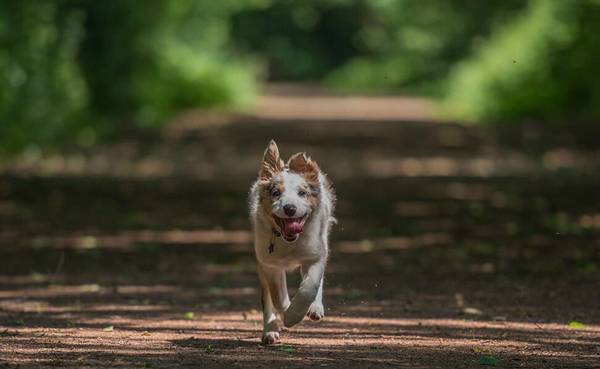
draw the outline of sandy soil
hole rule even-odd
[[[600,184],[598,148],[580,149],[568,135],[554,136],[539,128],[514,130],[509,138],[476,127],[422,120],[411,110],[409,115],[378,121],[378,114],[319,120],[314,117],[224,117],[189,113],[163,134],[125,139],[102,147],[43,158],[28,155],[2,167],[0,179],[0,368],[68,367],[73,368],[131,367],[144,368],[304,368],[309,367],[354,368],[408,367],[413,368],[480,368],[493,365],[500,368],[600,368],[600,215],[596,198]],[[327,317],[318,324],[307,320],[283,334],[281,345],[261,346],[259,302],[245,198],[265,145],[274,136],[285,155],[307,149],[333,179],[340,199],[325,290]],[[365,100],[353,108],[364,112],[378,107]]]

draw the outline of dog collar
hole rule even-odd
[[[269,254],[270,254],[274,252],[274,238],[277,237],[281,237],[281,233],[277,230],[274,228],[272,228],[272,234],[268,248],[268,250]]]

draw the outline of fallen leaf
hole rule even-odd
[[[96,292],[100,291],[101,288],[100,285],[96,284],[84,284],[79,286],[79,290],[82,292]]]
[[[195,314],[192,312],[187,312],[184,314],[184,318],[188,320],[193,320],[195,318]]]
[[[480,365],[492,366],[496,366],[498,360],[496,357],[487,355],[483,355],[485,356],[481,356],[479,362]]]
[[[39,273],[35,273],[35,272],[31,274],[31,279],[35,282],[42,282],[47,280],[47,277],[44,275]]]
[[[104,328],[103,329],[104,332],[113,332],[114,328],[115,327],[111,325],[109,326],[108,326]]]
[[[483,312],[476,308],[468,307],[463,309],[462,308],[462,312],[469,315],[483,315]]]
[[[206,349],[206,353],[213,353],[215,350],[211,344],[208,344]]]
[[[483,356],[491,356],[493,357],[494,352],[489,349],[490,348],[474,347],[473,350],[474,352],[479,354]]]
[[[293,347],[288,345],[285,345],[280,347],[280,351],[286,352],[288,353],[292,353],[296,351],[297,350]]]
[[[587,325],[581,322],[573,320],[574,321],[572,321],[568,323],[568,327],[574,329],[584,329],[588,326]]]

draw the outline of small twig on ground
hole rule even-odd
[[[61,271],[64,264],[65,257],[65,253],[64,250],[63,250],[60,255],[58,262],[53,275],[52,278],[53,279],[57,277],[57,276]]]

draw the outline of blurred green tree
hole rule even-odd
[[[518,121],[523,117],[547,120],[560,120],[568,115],[566,122],[600,116],[600,75],[597,70],[600,59],[600,45],[597,40],[597,35],[600,30],[600,0],[565,1],[561,0],[533,0],[525,10],[511,21],[501,24],[486,41],[480,44],[473,56],[459,63],[453,70],[447,82],[447,95],[444,101],[445,110],[458,118],[473,121]]]
[[[332,86],[345,90],[365,92],[408,92],[430,94],[438,94],[440,84],[454,64],[470,52],[473,44],[490,33],[493,24],[501,22],[518,12],[525,3],[521,0],[452,0],[448,1],[430,0],[330,0],[313,1],[296,0],[262,1],[259,6],[248,7],[233,16],[233,38],[237,48],[262,57],[268,66],[270,78],[277,80],[317,80],[324,79]]]
[[[441,84],[455,64],[469,54],[473,46],[491,32],[494,24],[502,23],[509,19],[523,7],[524,2],[520,0],[452,0],[448,1],[428,0],[415,1],[411,0],[377,0],[365,2],[368,7],[366,19],[359,31],[355,36],[354,41],[364,53],[329,74],[328,80],[332,85],[341,88],[361,91],[413,93],[439,97]]]
[[[151,1],[23,0],[24,1],[0,1],[0,152],[21,151],[26,145],[43,147],[56,143],[76,141],[82,144],[92,144],[98,136],[105,137],[133,125],[149,126],[163,122],[177,111],[184,108],[214,106],[241,108],[249,104],[254,93],[257,69],[251,61],[236,56],[229,46],[229,15],[247,4],[243,1],[226,0],[219,2],[184,0],[175,1],[161,0]]]
[[[1,1],[0,9],[0,152],[12,152],[18,150],[29,144],[45,145],[64,137],[72,127],[73,123],[83,118],[83,113],[88,102],[87,89],[77,59],[78,48],[85,32],[82,27],[83,13],[76,11],[62,9],[63,3],[55,1]]]
[[[517,120],[524,117],[553,118],[572,113],[582,117],[598,116],[600,93],[600,75],[595,71],[600,53],[595,37],[600,27],[600,0],[282,0],[174,0],[105,0],[36,0],[0,1],[0,153],[16,152],[28,146],[47,147],[57,143],[88,145],[131,126],[144,127],[159,125],[181,109],[212,106],[241,109],[249,106],[257,89],[257,80],[265,74],[272,80],[316,80],[346,91],[419,94],[442,98],[444,110],[456,118],[476,121]]]
[[[600,28],[600,0],[451,0],[447,1],[429,0],[287,0],[277,1],[261,0],[237,13],[232,18],[235,46],[247,53],[256,53],[268,66],[270,78],[277,80],[319,80],[343,91],[418,94],[443,99],[444,112],[460,119],[473,120],[518,120],[523,118],[558,119],[567,114],[577,118],[598,116],[600,75],[595,72],[600,49],[594,39]]]
[[[236,48],[246,53],[253,54],[267,65],[269,78],[273,80],[319,80],[335,69],[363,52],[355,41],[358,34],[369,20],[369,7],[367,1],[345,0],[323,0],[317,1],[285,0],[281,1],[256,1],[250,6],[232,16],[232,32]]]

